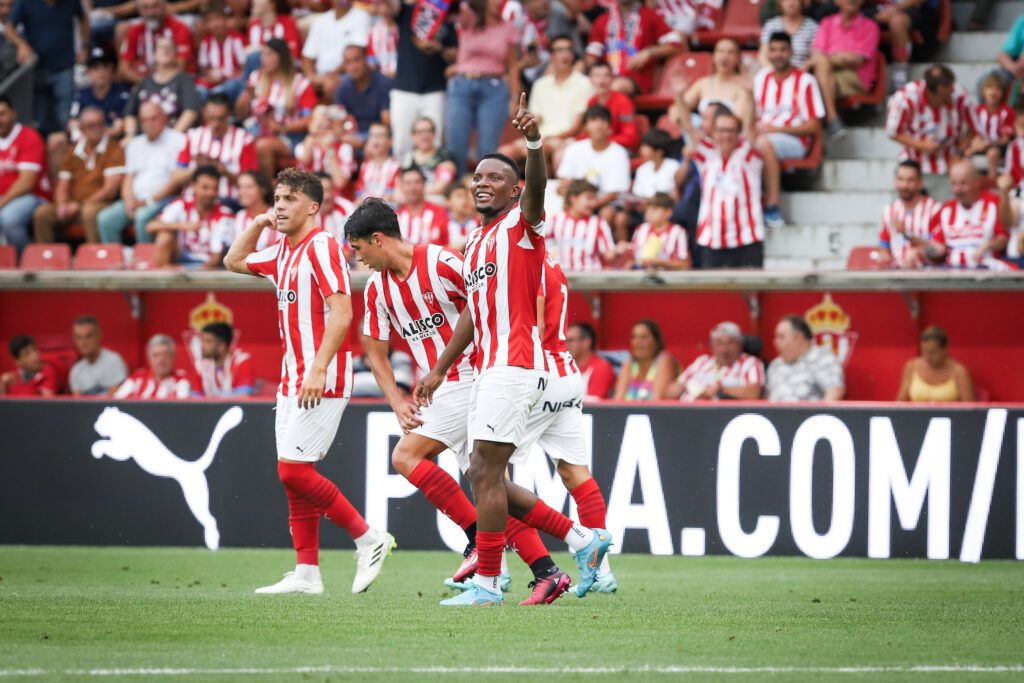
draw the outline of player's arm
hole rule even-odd
[[[241,274],[256,275],[246,264],[246,258],[256,251],[258,241],[263,229],[275,226],[276,220],[271,211],[257,216],[248,227],[232,244],[223,260],[224,266],[230,271]]]
[[[428,374],[421,379],[414,391],[414,397],[417,405],[423,406],[429,405],[434,392],[443,381],[448,371],[469,345],[473,337],[473,325],[472,316],[467,305],[461,314],[452,336],[435,365]]]
[[[301,385],[298,396],[298,404],[300,408],[312,408],[318,405],[322,399],[326,382],[327,369],[330,363],[336,357],[353,318],[351,296],[341,292],[336,292],[324,299],[329,311],[321,345]]]
[[[520,200],[520,209],[523,219],[531,226],[538,226],[543,220],[544,197],[547,181],[546,165],[543,146],[538,144],[537,149],[527,148],[527,157],[525,169],[525,185]],[[526,109],[526,95],[524,91],[520,96],[519,107],[512,121],[513,127],[524,135],[528,143],[539,143],[541,139],[539,131],[539,123],[536,117]]]
[[[402,428],[406,432],[423,424],[423,420],[419,417],[417,407],[408,402],[396,382],[393,369],[388,355],[389,345],[387,341],[376,339],[369,336],[363,336],[363,345],[373,375],[385,398],[394,412]]]

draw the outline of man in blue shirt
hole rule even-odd
[[[130,89],[126,84],[115,81],[117,58],[113,52],[107,49],[97,47],[92,49],[87,61],[87,73],[91,86],[78,90],[72,105],[70,127],[74,129],[80,112],[87,107],[96,107],[103,110],[109,136],[120,137],[123,132],[123,114],[129,97]]]
[[[390,127],[389,105],[391,80],[368,66],[366,47],[350,45],[343,51],[343,67],[346,74],[336,89],[334,100],[336,104],[341,104],[356,121],[360,138],[364,140],[371,124],[378,122]]]
[[[44,136],[64,129],[68,123],[74,92],[73,67],[77,61],[84,64],[89,44],[90,34],[88,18],[83,11],[81,0],[16,0],[11,15],[9,24],[5,25],[5,34],[24,52],[25,42],[37,59],[34,75],[33,119],[36,127]],[[77,55],[70,47],[75,44],[75,19],[79,21],[81,48]],[[24,38],[17,35],[13,27],[20,27]]]

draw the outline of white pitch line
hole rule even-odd
[[[600,667],[374,667],[328,666],[281,668],[105,668],[83,669],[0,669],[0,677],[94,676],[98,677],[115,676],[275,675],[302,674],[500,674],[545,675],[571,674],[584,675],[639,674],[854,674],[872,674],[895,673],[899,674],[970,673],[991,674],[1024,673],[1024,665],[955,665],[818,667],[724,667],[702,666]]]

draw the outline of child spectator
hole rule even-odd
[[[255,381],[250,354],[243,351],[234,345],[234,331],[230,324],[223,322],[214,322],[203,326],[200,335],[200,355],[194,361],[195,369],[198,381],[193,388],[194,394],[209,397],[248,396],[255,392]]]
[[[19,335],[12,338],[8,347],[11,356],[16,366],[15,370],[0,374],[0,394],[25,397],[32,396],[50,397],[57,394],[59,387],[59,379],[55,369],[44,361],[32,337]]]
[[[596,331],[589,323],[577,322],[569,326],[566,335],[566,344],[569,351],[576,363],[587,385],[586,396],[587,400],[608,398],[615,381],[615,371],[611,364],[597,353],[597,342]]]
[[[191,393],[191,384],[185,371],[175,368],[176,343],[170,336],[163,334],[156,334],[147,341],[146,349],[147,367],[136,370],[114,393],[115,399],[187,399]]]
[[[458,251],[463,251],[468,241],[470,234],[480,226],[470,190],[465,186],[459,183],[451,183],[445,192],[449,217],[448,233],[449,237],[449,246]]]
[[[686,230],[670,221],[674,204],[671,197],[663,193],[657,193],[648,202],[644,214],[645,222],[637,228],[634,234],[632,244],[634,254],[635,268],[658,270],[685,270],[691,267]]]
[[[553,215],[548,222],[547,250],[562,266],[566,272],[597,271],[613,260],[617,253],[611,230],[607,222],[595,213],[598,189],[585,180],[573,180],[566,190],[564,210]]]
[[[976,135],[972,144],[968,150],[969,154],[985,153],[988,164],[988,174],[990,178],[997,178],[1001,166],[1002,158],[1007,146],[1014,137],[1015,112],[1005,103],[1006,88],[1003,79],[996,73],[990,73],[981,81],[980,88],[982,102],[971,107],[972,125]]]
[[[127,378],[127,366],[119,354],[102,346],[102,331],[98,321],[94,316],[86,315],[75,319],[72,329],[72,341],[80,358],[71,368],[69,376],[69,387],[72,394],[77,396],[90,395],[100,395],[110,393]]]
[[[678,193],[680,162],[667,156],[672,144],[672,140],[668,133],[654,128],[645,134],[641,143],[639,153],[643,163],[637,168],[632,188],[632,195],[637,198],[647,200],[659,192],[675,197]]]
[[[617,200],[619,194],[628,190],[630,185],[630,170],[629,155],[625,148],[611,140],[611,115],[608,109],[601,105],[592,105],[583,116],[587,139],[575,141],[568,146],[558,167],[557,176],[560,181],[560,191],[563,195],[571,180],[584,179],[597,187],[599,192],[598,207],[602,208]]]
[[[399,167],[398,161],[391,156],[391,143],[390,128],[382,123],[375,123],[370,126],[364,150],[364,160],[360,168],[355,190],[358,198],[375,197],[390,201],[394,198]]]
[[[219,266],[222,254],[223,236],[232,230],[234,217],[218,200],[218,189],[220,175],[213,166],[200,166],[193,174],[189,192],[169,204],[158,217],[149,223],[146,230],[155,235],[156,252],[153,261],[153,267],[165,267],[174,263],[179,263],[187,267],[215,268]]]

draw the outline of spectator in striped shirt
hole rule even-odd
[[[999,196],[982,190],[979,174],[969,160],[959,160],[950,168],[950,183],[954,198],[946,202],[932,220],[931,229],[932,242],[927,251],[934,254],[935,260],[943,260],[950,266],[957,268],[985,268],[1003,270],[1009,266],[994,257],[1007,249],[1008,235],[999,218]]]
[[[845,384],[842,367],[837,357],[828,349],[814,345],[812,330],[804,319],[797,315],[787,315],[777,325],[774,337],[774,344],[778,355],[769,366],[767,376],[767,399],[772,402],[837,401],[845,396]]]
[[[670,221],[674,204],[671,197],[663,193],[657,193],[650,199],[645,210],[645,222],[636,229],[632,244],[635,262],[634,267],[649,270],[685,270],[691,268],[691,260],[688,250],[687,235],[684,229]]]
[[[445,207],[425,201],[425,175],[418,167],[412,166],[401,171],[399,178],[399,186],[403,201],[396,211],[403,239],[414,246],[435,244],[441,246],[449,246],[448,215]]]
[[[191,383],[185,371],[175,368],[176,344],[171,336],[164,334],[156,334],[147,341],[146,350],[147,366],[134,371],[118,388],[114,393],[115,399],[187,399],[191,393]]]
[[[600,270],[612,261],[618,253],[608,223],[595,212],[597,201],[597,188],[585,180],[573,180],[567,188],[563,211],[554,214],[548,222],[547,250],[567,272],[594,271]]]
[[[577,322],[569,326],[566,335],[566,345],[587,384],[586,395],[586,401],[608,398],[616,378],[614,369],[610,362],[597,353],[597,338],[595,329],[589,323]]]
[[[195,394],[210,397],[251,396],[255,390],[255,381],[250,354],[240,349],[235,343],[235,331],[228,322],[214,322],[206,325],[201,329],[200,340],[199,357],[193,359],[197,378],[196,386],[192,388]]]
[[[968,156],[985,153],[988,163],[988,176],[994,179],[998,176],[1003,156],[1008,145],[1014,136],[1015,113],[1005,102],[1006,84],[997,73],[989,73],[981,82],[979,87],[983,101],[972,108],[972,126],[975,132],[975,137],[967,151]]]
[[[931,221],[942,205],[923,191],[923,182],[920,164],[912,160],[904,160],[896,167],[895,182],[897,199],[883,209],[879,239],[880,246],[887,250],[887,262],[896,268],[916,268],[921,264],[922,252],[929,240]]]
[[[445,192],[445,196],[449,215],[449,243],[451,248],[459,252],[463,252],[472,232],[480,227],[471,192],[465,185],[456,182],[449,185]]]
[[[396,183],[400,169],[398,161],[391,156],[391,136],[389,127],[381,123],[375,123],[370,126],[364,150],[364,159],[360,167],[355,189],[357,198],[375,197],[391,201],[395,200]]]
[[[709,341],[711,353],[702,355],[686,368],[668,388],[664,398],[686,401],[730,399],[755,400],[760,398],[764,382],[764,367],[760,359],[743,352],[743,333],[736,323],[727,321],[718,324],[711,331]]]
[[[196,84],[204,96],[207,92],[227,94],[232,106],[245,87],[244,69],[246,60],[245,47],[245,37],[231,27],[230,19],[226,14],[226,7],[218,0],[212,0],[203,11],[203,24],[206,33],[199,45],[198,56],[199,77]]]

